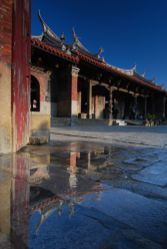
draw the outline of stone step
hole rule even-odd
[[[71,123],[71,118],[52,118],[51,121],[51,127],[69,126],[73,125],[84,126],[90,126],[97,125],[95,126],[102,125],[107,125],[108,121],[109,120],[91,119],[79,119],[73,120]]]
[[[57,127],[62,126],[70,126],[71,124],[71,118],[61,118],[55,117],[57,118],[51,118],[51,127],[56,127],[59,126]]]
[[[108,124],[108,120],[100,119],[79,119],[78,121],[78,125],[83,126],[95,126],[93,125],[97,126],[106,125]]]
[[[109,119],[83,119],[77,118],[79,119],[73,119],[75,120],[71,121],[71,118],[61,118],[57,117],[55,118],[51,118],[51,127],[55,127],[70,126],[103,126],[109,125],[108,120]],[[113,125],[123,126],[130,125],[143,125],[143,121],[137,120],[126,120],[116,119],[118,120],[113,120]]]

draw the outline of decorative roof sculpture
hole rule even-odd
[[[99,48],[98,53],[94,54],[93,54],[82,44],[77,35],[73,27],[72,31],[73,39],[72,50],[75,51],[80,51],[81,53],[85,53],[92,57],[97,59],[103,62],[105,62],[104,58],[101,57],[101,55],[104,51],[103,48]]]
[[[73,40],[72,49],[75,50],[81,50],[79,51],[89,53],[88,49],[86,48],[85,47],[81,42],[78,37],[73,27],[72,32]]]
[[[101,47],[100,47],[97,54],[95,56],[99,59],[101,59],[101,55],[104,51],[105,50]]]
[[[110,72],[113,72],[120,75],[132,80],[133,80],[144,85],[146,85],[154,89],[162,91],[162,87],[157,85],[155,81],[155,78],[151,80],[145,78],[145,73],[143,74],[139,74],[136,69],[136,65],[135,65],[130,69],[123,69],[112,65],[105,62],[104,58],[100,55],[103,53],[103,48],[99,48],[98,53],[94,54],[90,52],[89,51],[82,43],[78,37],[74,29],[72,31],[73,38],[73,42],[72,45],[70,44],[65,43],[65,37],[63,32],[60,37],[55,33],[54,33],[50,27],[46,24],[41,15],[40,11],[39,10],[38,16],[43,28],[43,33],[41,36],[37,36],[33,37],[32,41],[35,46],[38,46],[44,49],[44,48],[50,52],[60,57],[68,60],[77,63],[81,60],[83,60]]]
[[[38,36],[33,36],[33,38],[37,39],[45,43],[46,44],[50,45],[53,47],[59,48],[65,52],[70,55],[72,52],[76,52],[78,51],[87,55],[94,58],[95,59],[100,60],[100,61],[105,63],[105,61],[103,57],[101,57],[101,53],[102,54],[104,50],[101,48],[99,48],[98,53],[94,54],[91,53],[82,43],[78,37],[73,27],[72,31],[73,41],[72,45],[69,45],[65,43],[65,36],[63,32],[60,37],[47,25],[42,16],[39,9],[38,14],[38,16],[40,21],[42,25],[43,31],[42,35]]]
[[[54,47],[58,47],[64,50],[66,49],[66,47],[64,43],[65,39],[64,32],[59,38],[59,36],[52,31],[52,30],[46,23],[43,19],[41,15],[40,10],[38,12],[38,16],[43,28],[43,30],[42,41],[48,44],[53,46]]]

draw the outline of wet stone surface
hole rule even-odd
[[[81,142],[60,142],[50,146],[29,146],[17,154],[1,156],[0,161],[0,248],[9,249],[75,249],[163,249],[167,248],[167,148],[147,148],[127,147]]]

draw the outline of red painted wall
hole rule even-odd
[[[29,139],[29,120],[30,98],[30,63],[31,55],[30,50],[31,46],[30,37],[31,32],[30,31],[30,20],[31,22],[30,13],[30,0],[14,0],[13,17],[13,49],[12,60],[13,64],[12,69],[12,104],[13,126],[13,152],[19,149],[27,143]]]
[[[0,5],[0,44],[0,60],[6,63],[10,64],[11,62],[11,54],[12,36],[12,0],[1,0]]]
[[[11,152],[12,137],[11,134],[11,66],[12,62],[11,62],[12,40],[12,7],[13,1],[11,0],[0,0],[0,108],[0,154],[3,153],[7,153]]]
[[[78,77],[79,76],[75,75],[70,76],[72,77],[71,82],[71,102],[72,100],[77,101],[78,99]]]

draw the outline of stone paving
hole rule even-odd
[[[1,156],[0,161],[0,248],[5,249],[71,249],[75,248],[80,249],[167,249],[167,174],[166,170],[167,160],[166,135],[167,126],[148,128],[139,127],[140,131],[135,127],[108,127],[105,131],[103,127],[98,127],[90,132],[89,127],[53,128],[51,132],[51,145],[28,146],[17,154]]]
[[[167,126],[156,126],[152,127],[136,126],[127,126],[123,127],[117,126],[106,126],[100,125],[102,126],[84,126],[62,127],[55,127],[51,128],[51,137],[50,135],[51,140],[72,140],[70,139],[80,140],[95,141],[107,143],[127,145],[140,146],[163,147],[167,147]]]

